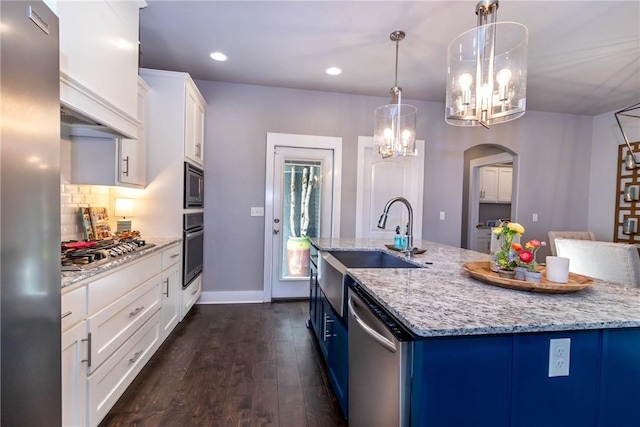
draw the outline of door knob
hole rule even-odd
[[[279,230],[274,229],[273,232],[274,235],[277,235],[279,232]]]
[[[280,221],[278,218],[275,218],[274,221],[274,223],[278,224]]]

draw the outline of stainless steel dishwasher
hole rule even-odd
[[[410,399],[411,371],[413,355],[413,336],[406,330],[355,283],[351,283],[348,293],[349,368],[348,399],[349,427],[377,427],[410,426]]]

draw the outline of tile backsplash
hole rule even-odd
[[[110,187],[98,186],[78,185],[66,183],[61,183],[61,237],[62,241],[75,240],[81,240],[85,238],[79,212],[79,207],[90,206],[102,206],[109,207],[110,199]]]
[[[79,207],[92,206],[102,206],[109,207],[111,198],[110,191],[110,187],[106,186],[84,185],[71,184],[71,142],[63,136],[61,139],[61,183],[60,187],[61,197],[61,241],[76,240],[81,240],[85,239],[81,219],[79,212]]]

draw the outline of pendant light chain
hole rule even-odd
[[[400,39],[396,38],[396,48],[395,67],[395,74],[394,87],[396,87],[398,86],[397,81],[398,72],[398,68],[399,48],[399,40]]]
[[[399,42],[405,38],[405,33],[399,30],[391,33],[390,38],[396,45],[395,70],[395,76],[394,87],[390,89],[391,101],[389,104],[377,108],[374,114],[374,142],[375,152],[379,154],[383,157],[413,156],[418,155],[415,148],[416,130],[416,118],[417,110],[414,106],[402,103],[402,90],[398,85]]]

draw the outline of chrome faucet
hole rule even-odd
[[[379,220],[377,227],[381,229],[385,229],[387,220],[388,212],[392,204],[398,201],[402,202],[406,206],[408,210],[408,216],[409,214],[407,229],[407,248],[406,252],[409,257],[413,254],[413,210],[411,205],[408,200],[402,197],[395,197],[388,201],[385,206],[382,214]]]

